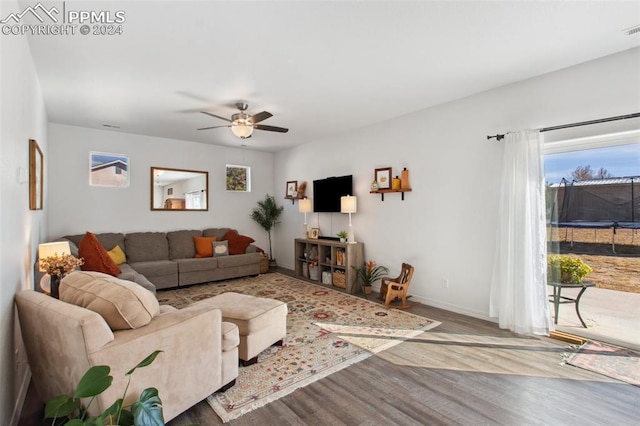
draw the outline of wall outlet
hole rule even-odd
[[[449,280],[446,278],[442,278],[441,284],[442,288],[449,288]]]

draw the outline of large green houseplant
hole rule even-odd
[[[269,257],[270,263],[274,261],[272,254],[272,246],[271,231],[279,222],[279,218],[284,208],[283,206],[278,206],[273,196],[266,194],[265,198],[257,203],[259,205],[251,211],[251,218],[256,222],[268,233],[269,245]]]
[[[93,366],[84,374],[72,396],[60,395],[50,400],[45,406],[45,418],[52,419],[52,425],[78,426],[112,425],[125,426],[155,426],[164,425],[164,421],[161,401],[156,388],[145,388],[139,398],[130,406],[125,407],[123,403],[131,380],[131,376],[136,369],[150,365],[162,351],[156,350],[126,373],[128,377],[128,382],[123,395],[102,413],[98,416],[92,417],[88,415],[88,409],[95,397],[110,387],[113,381],[109,366]],[[89,402],[86,407],[82,406],[81,399],[90,398]]]
[[[548,256],[547,267],[548,267],[547,276],[548,282],[559,283],[570,283],[581,284],[583,281],[585,276],[592,272],[592,268],[581,259],[577,257],[562,255],[557,255],[553,254]]]

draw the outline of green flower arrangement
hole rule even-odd
[[[577,257],[562,255],[549,255],[547,263],[548,273],[548,281],[559,283],[572,283],[581,284],[586,276],[594,270],[581,259]]]

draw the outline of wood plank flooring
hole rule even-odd
[[[540,338],[524,337],[500,329],[493,323],[418,304],[410,312],[440,321],[441,325],[421,335],[331,375],[228,423],[233,426],[254,425],[468,425],[636,425],[640,416],[640,388],[562,363],[562,355],[568,349],[568,343],[544,337]],[[168,426],[223,424],[204,400],[171,421]],[[26,405],[20,425],[40,425],[41,413]]]

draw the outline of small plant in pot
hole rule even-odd
[[[581,284],[583,281],[585,276],[592,272],[592,268],[581,259],[577,257],[562,255],[549,255],[547,263],[547,278],[549,282],[560,283],[570,283]]]
[[[345,243],[348,235],[347,231],[341,230],[343,231],[338,232],[336,235],[340,238],[340,242]]]
[[[359,267],[352,266],[356,272],[356,276],[361,282],[362,288],[365,295],[366,296],[370,295],[372,291],[372,284],[381,278],[388,273],[388,269],[381,265],[377,265],[374,260],[369,260]]]

